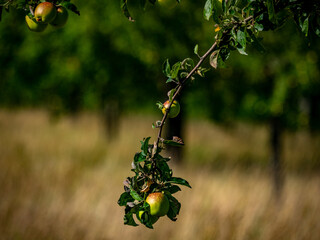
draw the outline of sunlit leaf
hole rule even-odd
[[[185,179],[177,177],[172,177],[166,182],[170,183],[173,183],[183,185],[188,187],[191,188],[190,184],[185,180]]]
[[[213,0],[207,0],[204,7],[204,11],[203,14],[205,19],[208,20],[209,20],[212,15],[213,11]]]
[[[268,11],[269,19],[272,23],[276,24],[276,17],[274,5],[274,0],[267,0],[267,7]]]

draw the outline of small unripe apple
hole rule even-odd
[[[158,221],[159,217],[157,216],[150,215],[150,219],[152,224],[153,224]],[[138,216],[138,218],[141,222],[142,217],[142,213],[143,215],[144,211],[139,211]]]
[[[31,18],[27,15],[26,14],[25,19],[26,23],[30,31],[37,32],[43,32],[46,28],[48,24],[39,23],[35,21],[35,20]]]
[[[34,15],[37,21],[40,22],[44,23],[48,23],[52,22],[55,18],[57,13],[56,7],[50,2],[41,2],[36,8],[34,12]]]
[[[167,197],[163,193],[159,192],[155,192],[148,195],[147,199],[146,197],[146,201],[150,206],[150,212],[151,216],[156,216],[160,217],[165,215],[168,213],[169,209],[169,201]]]
[[[57,13],[55,18],[50,24],[56,27],[61,27],[65,25],[68,19],[68,11],[65,7],[61,6],[58,6],[56,9]]]
[[[180,104],[175,100],[174,100],[169,111],[168,116],[171,118],[175,118],[180,112]],[[164,107],[162,108],[162,112],[164,115],[167,109],[168,109],[170,104],[169,100],[167,100],[163,105]]]

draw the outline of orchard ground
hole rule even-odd
[[[285,134],[284,156],[286,169],[286,180],[282,201],[277,204],[272,196],[272,188],[268,167],[268,129],[263,126],[250,126],[240,124],[233,128],[221,128],[204,120],[191,120],[186,124],[185,151],[185,164],[178,166],[171,162],[175,175],[188,179],[193,189],[183,188],[176,196],[182,204],[181,212],[176,223],[163,216],[154,226],[154,231],[143,227],[131,227],[123,225],[123,208],[117,206],[118,197],[123,190],[123,180],[132,173],[130,168],[134,153],[139,150],[139,140],[146,136],[156,136],[156,131],[151,129],[151,123],[160,116],[138,116],[128,115],[121,119],[119,136],[111,142],[106,140],[102,122],[95,114],[84,113],[74,117],[63,117],[58,120],[51,119],[46,111],[38,110],[22,110],[16,111],[0,110],[0,187],[1,191],[0,204],[0,239],[22,239],[74,240],[86,239],[90,240],[115,239],[231,239],[242,240],[259,239],[264,240],[297,239],[316,240],[320,239],[320,185],[319,166],[320,154],[318,148],[320,140],[317,136],[310,137],[308,133]]]

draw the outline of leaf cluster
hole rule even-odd
[[[135,215],[138,220],[148,228],[153,228],[150,213],[150,206],[145,200],[150,193],[157,192],[163,192],[169,200],[170,206],[167,215],[172,221],[176,221],[180,210],[181,205],[177,199],[172,195],[182,189],[177,185],[182,185],[192,188],[187,181],[178,177],[173,177],[173,173],[168,164],[171,158],[166,158],[160,155],[161,150],[164,148],[164,145],[176,145],[177,143],[173,141],[165,141],[164,139],[159,147],[154,144],[149,144],[150,136],[141,141],[141,151],[135,154],[132,164],[132,171],[134,172],[134,176],[127,178],[124,182],[124,191],[121,195],[118,201],[118,204],[125,207],[124,224],[134,226],[138,225],[133,216]],[[139,214],[142,210],[141,218],[140,219]]]
[[[246,49],[248,44],[252,44],[257,50],[263,53],[265,50],[260,41],[259,33],[263,31],[273,30],[282,26],[289,18],[293,18],[302,32],[308,37],[311,31],[320,36],[320,20],[319,16],[320,8],[320,1],[281,0],[283,1],[267,0],[262,1],[254,0],[233,0],[229,1],[223,0],[207,0],[204,7],[203,15],[206,20],[212,18],[215,24],[216,38],[218,45],[217,49],[210,55],[210,63],[213,68],[221,67],[225,67],[225,62],[229,57],[231,51],[236,50],[241,54],[247,55]]]

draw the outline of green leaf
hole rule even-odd
[[[222,10],[225,16],[227,13],[227,9],[226,0],[222,0],[221,4],[222,2]]]
[[[135,21],[132,17],[128,9],[127,0],[119,0],[122,2],[120,2],[121,4],[120,5],[122,13],[126,16],[129,21],[133,22]]]
[[[148,155],[149,141],[151,137],[149,137],[145,138],[142,142],[141,140],[141,146],[142,154],[146,156]]]
[[[246,47],[246,33],[244,31],[240,30],[237,31],[236,39],[239,44],[245,49]]]
[[[130,194],[134,200],[140,201],[144,200],[143,199],[135,190],[131,188],[130,190]]]
[[[194,52],[196,55],[200,55],[198,53],[198,44],[196,44],[194,48]]]
[[[164,140],[163,143],[170,146],[178,146],[179,147],[184,146],[184,144],[171,140]]]
[[[140,152],[138,153],[136,153],[134,157],[134,162],[137,163],[141,162],[146,160],[146,155],[145,155]]]
[[[191,71],[195,66],[193,59],[189,58],[187,58],[183,60],[181,66],[182,68],[188,71]],[[187,74],[188,76],[188,73]]]
[[[178,62],[174,64],[170,73],[170,75],[172,79],[176,79],[178,76],[179,71],[181,67],[181,62]]]
[[[171,160],[170,158],[166,158],[160,155],[161,154],[156,154],[156,159],[162,160],[167,162]]]
[[[267,6],[269,18],[270,21],[275,24],[277,23],[275,11],[274,4],[274,0],[267,0]]]
[[[171,102],[174,95],[176,91],[176,89],[174,88],[170,90],[167,95],[168,95],[169,101]]]
[[[151,221],[151,217],[148,211],[144,211],[142,214],[140,219],[143,224],[147,227],[151,229],[153,229],[153,227]],[[139,213],[140,209],[137,213],[137,217],[139,220],[138,214],[139,216]]]
[[[226,66],[225,61],[229,58],[230,54],[230,50],[226,48],[221,48],[219,51],[218,55],[217,64],[219,68],[225,68]]]
[[[74,4],[69,2],[62,2],[61,5],[65,7],[69,10],[75,13],[80,16],[80,12]]]
[[[204,7],[204,11],[203,14],[205,19],[208,20],[209,20],[213,13],[213,0],[207,0]]]
[[[220,20],[220,16],[222,13],[222,4],[223,3],[219,2],[219,0],[213,0],[213,12],[212,16],[214,21],[219,24],[221,22]]]
[[[309,17],[307,17],[303,22],[301,25],[301,30],[307,38],[309,30]]]
[[[168,190],[171,194],[173,194],[179,191],[181,191],[181,188],[180,187],[176,185],[173,185],[169,187]]]
[[[239,48],[237,48],[238,52],[243,55],[248,55],[243,47]]]
[[[164,107],[163,103],[159,101],[156,103],[156,104],[160,111],[161,110],[164,108]]]
[[[234,6],[236,4],[237,0],[230,0],[229,2],[229,6]]]
[[[168,59],[166,59],[166,60],[163,64],[163,73],[164,73],[166,77],[170,77],[170,75],[171,69],[170,64]]]
[[[125,192],[121,194],[119,199],[118,201],[118,205],[121,206],[126,206],[128,201],[129,202],[135,201],[134,200],[130,194],[131,193]]]
[[[320,26],[314,26],[314,31],[317,36],[320,37]]]
[[[158,160],[156,163],[158,168],[160,169],[161,173],[161,174],[163,177],[162,179],[165,181],[166,180],[170,178],[171,178],[172,174],[172,170],[169,167],[167,163],[168,162]]]
[[[133,218],[133,213],[131,212],[129,212],[125,214],[124,217],[124,223],[125,225],[138,226],[138,223],[137,225]]]
[[[173,183],[183,185],[188,187],[191,188],[191,187],[187,181],[185,179],[177,177],[172,177],[166,182],[169,183]]]
[[[173,83],[178,83],[177,80],[173,79],[170,77],[169,77],[166,82],[166,83],[175,82]]]
[[[181,206],[180,202],[174,197],[171,195],[166,195],[169,201],[169,210],[167,214],[167,215],[172,221],[176,221],[177,220],[176,216],[179,214]]]
[[[264,28],[263,24],[255,23],[254,25],[255,29],[259,31],[263,31],[264,29]]]
[[[263,46],[252,31],[250,30],[248,30],[248,32],[251,38],[252,44],[259,52],[264,53],[266,52],[265,48]]]

